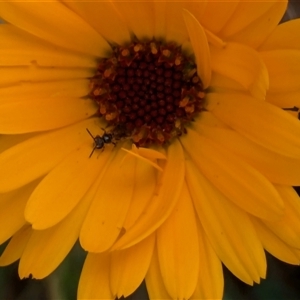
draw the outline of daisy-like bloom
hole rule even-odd
[[[300,103],[300,21],[296,20],[278,25],[286,9],[287,1],[175,1],[50,1],[46,2],[6,1],[0,3],[0,16],[6,23],[0,25],[0,149],[0,227],[0,242],[9,241],[0,259],[2,267],[19,259],[19,277],[44,278],[60,265],[78,238],[87,254],[78,287],[78,299],[112,299],[133,293],[145,278],[150,299],[221,299],[223,294],[222,263],[238,278],[248,284],[258,283],[266,274],[265,250],[281,260],[293,264],[300,263],[300,201],[292,186],[300,185],[300,124],[296,114]]]

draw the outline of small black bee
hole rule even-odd
[[[94,137],[88,129],[86,128],[87,131],[94,141],[95,145],[89,157],[90,158],[93,154],[96,148],[97,149],[102,149],[102,151],[104,150],[105,146],[105,144],[113,144],[115,147],[116,143],[112,141],[114,138],[112,133],[106,133],[105,129],[101,128],[104,132],[103,136],[97,135]]]

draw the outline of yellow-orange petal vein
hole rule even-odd
[[[24,185],[45,174],[51,170],[55,166],[67,155],[79,146],[85,140],[90,142],[90,138],[86,132],[86,128],[97,128],[95,123],[99,123],[94,119],[88,119],[88,120],[57,130],[48,133],[40,134],[10,148],[0,154],[0,192],[6,192],[12,190]],[[39,157],[44,158],[40,162]]]
[[[97,109],[92,100],[64,97],[37,99],[33,97],[33,98],[25,100],[19,97],[11,99],[9,102],[0,100],[0,132],[4,133],[15,134],[39,131],[49,130],[58,128],[78,122],[87,118],[96,113]]]
[[[196,168],[191,161],[187,161],[187,183],[200,221],[215,251],[224,264],[239,278],[248,284],[252,284],[252,281],[259,282],[261,277],[265,277],[266,269],[266,261],[262,246],[257,236],[253,226],[249,218],[245,212],[231,203],[211,185],[211,184]]]
[[[207,95],[207,100],[208,104],[206,108],[217,117],[243,135],[264,147],[283,155],[300,159],[300,123],[286,112],[266,102],[260,101],[243,94],[233,93],[211,93]]]
[[[195,290],[199,273],[199,246],[196,219],[192,202],[186,184],[184,184],[178,201],[172,213],[157,231],[157,244],[159,263],[164,283],[168,292],[172,297],[174,299],[189,299]]]
[[[135,166],[133,160],[127,160],[125,166],[121,166],[121,162],[125,153],[120,150],[121,145],[116,149],[112,149],[107,162],[100,175],[101,179],[100,183],[84,222],[80,234],[80,242],[83,248],[91,252],[101,252],[109,249],[113,244],[121,232],[123,227],[123,223],[126,217],[132,198],[134,183]],[[109,151],[109,149],[105,149],[105,151]]]
[[[179,197],[184,179],[184,160],[182,147],[178,141],[174,140],[173,144],[168,148],[167,159],[162,177],[159,183],[160,188],[157,195],[154,196],[149,204],[147,209],[144,213],[138,220],[133,227],[128,230],[115,244],[113,248],[116,249],[126,248],[135,244],[156,230],[166,219],[170,214]]]
[[[17,190],[4,194],[0,194],[0,217],[1,221],[0,226],[0,245],[7,240],[17,232],[20,228],[26,224],[24,216],[24,210],[29,197],[32,192],[35,188],[38,182],[35,181]]]
[[[278,154],[270,150],[255,143],[231,129],[213,127],[211,126],[204,126],[200,122],[194,124],[194,127],[198,133],[207,137],[212,140],[216,141],[220,147],[226,148],[241,157],[252,166],[263,174],[267,178],[274,183],[285,185],[291,185],[296,186],[300,185],[300,160]]]
[[[148,237],[136,245],[132,247],[123,250],[113,251],[111,255],[111,259],[110,282],[111,290],[114,295],[119,298],[123,297],[127,297],[135,291],[139,286],[142,282],[146,274],[149,267],[152,256],[155,243],[155,235],[153,234]]]
[[[83,199],[69,215],[61,222],[55,226],[52,227],[45,230],[32,230],[32,233],[21,257],[19,267],[19,275],[21,278],[28,277],[31,273],[34,278],[40,279],[47,276],[57,268],[59,264],[63,261],[75,243],[78,238],[79,232],[85,215],[90,204],[90,198],[87,197]]]
[[[250,92],[256,98],[264,100],[269,84],[268,70],[267,69],[262,58],[258,54],[258,53],[251,48],[241,44],[233,43],[227,43],[224,48],[211,47],[211,66],[213,71],[236,81]]]
[[[81,300],[95,299],[108,300],[114,300],[115,298],[112,293],[110,288],[109,277],[108,275],[110,271],[110,253],[103,253],[97,254],[89,252],[86,258],[81,274],[79,283],[78,288],[77,298]]]
[[[233,154],[225,148],[223,149],[212,141],[198,134],[190,128],[188,138],[184,137],[181,140],[187,153],[189,154],[191,160],[213,185],[225,195],[229,199],[242,209],[254,215],[264,219],[273,221],[278,219],[283,215],[284,207],[284,203],[272,184],[259,172],[240,158]]]
[[[108,43],[91,27],[72,11],[63,5],[60,1],[54,0],[48,2],[34,2],[30,1],[14,2],[10,1],[0,2],[0,16],[5,20],[24,30],[49,42],[71,50],[81,52],[99,57],[105,57],[111,49]]]
[[[1,37],[0,52],[0,66],[23,66],[27,65],[30,66],[34,61],[38,66],[55,67],[94,67],[96,62],[94,57],[69,51],[50,44],[22,30],[21,30],[10,24],[0,24],[0,33]]]
[[[27,221],[32,224],[33,228],[38,230],[45,229],[54,225],[63,219],[78,203],[96,179],[107,159],[110,153],[107,151],[98,158],[97,155],[89,157],[91,149],[91,143],[87,143],[80,146],[70,154],[44,178],[31,195],[26,206],[25,215]]]
[[[20,258],[32,233],[32,229],[29,225],[25,225],[17,232],[16,232],[10,240],[8,244],[2,254],[0,258],[0,266],[5,266],[10,264],[14,262]]]
[[[199,221],[196,223],[198,224],[199,248],[200,255],[199,264],[199,274],[198,283],[195,290],[193,296],[192,294],[191,300],[206,299],[216,299],[221,300],[223,296],[224,282],[223,272],[221,260],[217,255],[207,237]]]

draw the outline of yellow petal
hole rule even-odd
[[[0,67],[0,76],[1,80],[0,87],[13,85],[18,84],[25,82],[34,82],[55,81],[73,79],[85,79],[94,76],[95,70],[92,68],[68,68],[38,67],[36,63],[32,62],[31,66],[25,67],[16,67],[12,68],[8,67]]]
[[[110,271],[110,254],[106,253],[94,254],[96,253],[88,253],[82,270],[78,287],[77,299],[84,300],[94,299],[109,300],[114,300],[115,298],[112,293],[110,289],[110,284],[108,275]]]
[[[255,48],[259,47],[265,40],[274,30],[278,25],[281,21],[287,9],[288,0],[278,0],[269,11],[245,29],[236,35],[233,36],[229,39],[243,43],[245,43]],[[252,33],[255,32],[255,34]]]
[[[172,213],[157,231],[157,244],[159,263],[164,283],[168,292],[173,299],[189,299],[193,293],[196,287],[199,271],[199,248],[197,228],[194,209],[186,184],[184,184],[178,201]]]
[[[0,135],[0,153],[1,153],[10,148],[36,135],[36,133],[26,133],[28,134],[10,135]]]
[[[202,25],[207,28],[211,31],[215,33],[219,32],[224,26],[227,22],[231,20],[231,15],[235,12],[236,8],[239,3],[239,0],[237,1],[226,1],[222,0],[224,1],[207,1],[207,5],[205,7],[205,11],[200,20]]]
[[[269,73],[270,81],[270,92],[279,92],[296,91],[300,89],[300,50],[291,50],[276,50],[261,52],[261,56],[268,69]]]
[[[156,186],[156,172],[154,168],[150,165],[146,163],[139,159],[136,160],[134,185],[134,189],[132,199],[128,213],[124,222],[123,226],[126,231],[133,226],[138,219],[146,208],[149,203],[152,199]]]
[[[208,238],[217,254],[220,259],[231,272],[241,280],[251,285],[255,282],[259,282],[261,277],[265,278],[266,268],[266,262],[264,252],[261,244],[258,238],[251,222],[247,214],[233,204],[212,186],[208,181],[196,168],[191,161],[186,161],[186,169],[187,183],[200,221]]]
[[[94,181],[104,166],[110,154],[110,151],[104,151],[99,157],[96,155],[89,157],[89,152],[91,149],[91,144],[84,144],[79,147],[67,157],[47,175],[32,193],[26,206],[25,215],[27,221],[32,224],[33,229],[40,230],[53,226],[63,219],[77,204],[82,198]]]
[[[38,135],[19,144],[5,151],[0,154],[0,191],[3,193],[17,188],[24,185],[45,174],[58,164],[62,159],[78,147],[82,142],[87,141],[91,142],[91,139],[87,133],[85,128],[97,128],[99,123],[94,119],[90,119],[80,123],[58,130],[51,132]]]
[[[155,243],[155,235],[153,234],[148,237],[139,243],[129,248],[122,250],[112,252],[111,257],[110,281],[111,291],[117,298],[126,297],[133,293],[137,289],[144,279],[149,267],[152,256]]]
[[[156,248],[155,248],[150,266],[147,274],[145,279],[147,288],[147,291],[149,295],[150,299],[160,299],[169,300],[173,299],[168,293],[163,283],[163,278],[160,270],[157,251]]]
[[[222,28],[221,33],[222,36],[227,37],[231,36],[242,30],[248,26],[249,26],[258,19],[268,12],[274,5],[276,1],[273,0],[269,1],[254,0],[252,1],[239,1],[234,13],[226,25]]]
[[[188,1],[184,2],[184,8],[186,9],[194,15],[201,24],[201,22],[202,18],[205,17],[204,15],[206,11],[206,8],[209,4],[209,0],[202,0],[200,1],[191,1],[193,2]],[[169,1],[172,2],[172,0]]]
[[[281,198],[271,183],[260,173],[233,153],[210,140],[204,137],[199,135],[194,131],[190,129],[186,137],[181,139],[185,149],[191,158],[191,160],[204,175],[209,179],[212,184],[230,200],[242,209],[254,215],[267,220],[277,220],[283,215],[284,205]]]
[[[285,262],[291,264],[298,265],[300,264],[300,260],[296,252],[295,254],[295,249],[289,246],[274,233],[259,220],[255,218],[252,218],[252,222],[254,225],[256,229],[258,235],[263,245],[266,250],[267,251],[275,257]]]
[[[140,155],[149,159],[161,159],[165,160],[167,159],[166,155],[161,152],[157,151],[153,149],[140,147],[139,148],[135,148],[137,149],[137,153],[141,154]]]
[[[0,258],[0,266],[6,266],[14,262],[20,258],[32,233],[31,227],[26,225],[20,229],[11,239],[5,249]]]
[[[14,25],[36,36],[56,45],[72,50],[96,56],[106,57],[110,50],[111,49],[108,43],[91,27],[78,16],[59,1],[53,0],[50,2],[34,2],[26,0],[28,1],[16,2],[6,1],[0,3],[1,18]]]
[[[280,23],[266,40],[259,48],[260,51],[276,50],[281,49],[295,49],[299,50],[300,48],[299,31],[300,33],[300,19],[296,19],[294,20],[290,20],[281,24]]]
[[[220,128],[228,128],[228,126],[221,121],[212,114],[211,112],[207,111],[203,111],[199,116],[199,120],[196,121],[200,123],[202,124],[200,125],[210,126]]]
[[[154,17],[154,21],[153,19],[154,25],[154,37],[159,40],[160,39],[165,38],[166,34],[166,7],[167,5],[165,1],[153,1]]]
[[[83,120],[95,114],[98,109],[93,100],[66,97],[48,98],[23,98],[17,97],[19,98],[13,98],[8,101],[5,99],[0,100],[0,132],[7,134],[14,134],[50,130],[66,126]]]
[[[54,81],[42,82],[20,82],[19,84],[3,88],[0,88],[0,97],[3,98],[5,97],[7,102],[11,101],[7,99],[19,97],[21,93],[24,100],[28,97],[54,98],[61,97],[67,97],[76,98],[82,97],[88,95],[90,90],[89,85],[89,79],[75,79],[73,80]]]
[[[211,44],[211,45],[221,49],[226,47],[226,43],[220,38],[214,34],[210,31],[206,29],[205,30],[206,36],[209,44]]]
[[[242,92],[248,92],[248,89],[233,79],[216,72],[212,72],[212,77],[211,81],[210,90],[213,92],[231,92],[235,91]]]
[[[262,59],[258,54],[258,53],[249,47],[241,44],[231,43],[227,43],[225,47],[221,49],[216,47],[211,47],[211,66],[213,71],[231,79],[235,81],[251,92],[253,96],[259,99],[264,99],[269,85],[268,71]]]
[[[221,300],[223,296],[224,284],[224,280],[223,273],[222,264],[216,253],[212,247],[200,223],[198,222],[199,249],[200,253],[199,268],[199,274],[198,283],[196,289],[191,298],[191,300],[206,299],[212,299],[216,300],[219,299]]]
[[[0,47],[0,66],[30,66],[34,61],[38,66],[55,67],[95,67],[96,61],[94,57],[71,52],[50,44],[9,24],[1,24],[0,27],[1,42]]]
[[[261,45],[277,26],[282,18],[286,10],[288,1],[282,0],[278,0],[276,1],[272,1],[273,3],[272,7],[264,14],[256,19],[252,22],[248,26],[241,30],[237,33],[229,37],[227,37],[229,40],[248,45],[253,48],[256,48]],[[245,10],[245,13],[241,15],[245,18],[245,14],[250,15],[252,14],[249,11]],[[260,8],[262,5],[260,0],[258,4],[257,10],[260,11]],[[235,15],[231,18],[234,19]],[[245,2],[244,0],[240,2]]]
[[[162,172],[163,171],[161,167],[155,162],[146,158],[145,157],[140,155],[136,152],[131,150],[128,150],[124,148],[121,149],[126,152],[128,152],[126,153],[132,155],[140,160],[141,160],[147,163],[158,170]],[[127,156],[126,155],[122,163],[126,160]]]
[[[178,140],[174,140],[171,146],[168,148],[167,159],[161,179],[158,185],[159,189],[156,195],[155,194],[144,213],[137,221],[134,226],[127,231],[114,245],[113,249],[127,248],[139,242],[153,232],[165,221],[172,211],[177,201],[181,191],[184,177],[184,160],[182,148]]]
[[[292,186],[296,186],[300,185],[300,160],[280,155],[269,150],[253,142],[232,130],[222,128],[203,126],[202,123],[198,122],[193,125],[197,132],[218,143],[220,148],[226,148],[239,156],[269,179],[271,182],[284,185]]]
[[[297,91],[288,93],[287,92],[277,93],[272,93],[274,94],[269,93],[267,94],[266,101],[271,103],[281,108],[293,108],[295,105],[297,109],[298,108],[300,107],[300,90]],[[298,115],[296,110],[296,116]],[[291,111],[287,111],[290,112],[291,114]]]
[[[141,147],[137,148],[133,143],[132,146],[132,150],[127,150],[122,148],[122,150],[126,151],[126,152],[151,165],[160,171],[162,171],[162,168],[158,165],[159,161],[157,160],[166,160],[167,158],[164,149],[160,147],[158,150],[153,149],[149,148],[145,148]]]
[[[139,40],[148,39],[152,39],[154,35],[154,7],[152,1],[148,1],[146,2],[142,1],[138,2],[134,0],[127,0],[126,2],[118,1],[114,1],[113,3],[119,13],[124,19],[129,28],[133,33]]]
[[[17,232],[20,228],[26,224],[24,216],[24,212],[25,206],[30,195],[38,183],[39,182],[33,182],[15,191],[10,192],[5,194],[0,194],[0,221],[1,219],[0,228],[0,245],[7,240]]]
[[[116,154],[115,158],[112,152],[108,160],[99,177],[101,177],[101,181],[83,225],[80,234],[80,241],[83,248],[91,252],[101,252],[106,250],[111,247],[114,242],[122,231],[124,221],[128,211],[131,201],[134,188],[135,160],[127,160],[121,168],[120,165],[124,155],[124,152],[118,147],[112,151]]]
[[[278,221],[274,222],[270,222],[264,221],[265,225],[286,243],[292,247],[300,249],[300,242],[299,238],[300,234],[300,204],[299,197],[296,192],[292,187],[286,186],[276,186],[277,190],[284,201],[285,205],[285,209],[283,217]]]
[[[166,32],[164,37],[162,37],[168,41],[173,41],[180,45],[185,41],[188,40],[189,36],[186,28],[183,16],[183,8],[185,7],[185,3],[183,2],[167,1],[165,10],[165,14]]]
[[[197,73],[201,79],[203,84],[203,88],[206,89],[210,85],[211,77],[211,60],[209,48],[207,40],[206,34],[203,28],[197,20],[191,13],[186,10],[183,10],[183,16],[189,35],[196,59],[197,69]]]
[[[34,278],[40,279],[47,276],[58,267],[72,248],[78,238],[79,232],[86,213],[90,204],[91,198],[85,197],[67,217],[57,225],[45,230],[33,230],[30,238],[21,257],[19,267],[19,274],[20,278],[28,277],[31,273]]]
[[[80,16],[102,35],[106,40],[111,41],[120,45],[130,41],[130,35],[126,24],[122,20],[116,11],[111,1],[101,1],[101,3],[98,1],[89,2],[85,1],[72,1],[63,0],[64,4],[69,7]]]
[[[300,159],[300,123],[292,117],[286,112],[268,103],[260,101],[242,94],[224,94],[212,93],[207,95],[208,104],[206,108],[210,111],[217,117],[243,135],[262,146],[282,155]]]

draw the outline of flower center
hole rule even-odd
[[[196,72],[196,66],[192,59],[187,57],[181,52],[181,48],[172,43],[164,44],[153,40],[147,43],[133,42],[128,46],[122,46],[114,47],[112,56],[100,61],[95,75],[91,80],[91,97],[99,106],[99,113],[113,129],[112,132],[119,138],[130,138],[138,146],[147,146],[151,144],[164,144],[173,138],[186,132],[185,125],[192,120],[203,108],[204,91],[202,83]]]

